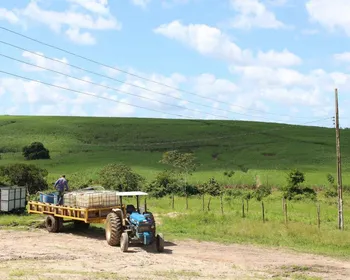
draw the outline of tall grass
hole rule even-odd
[[[154,199],[148,201],[149,209],[160,214],[161,223],[160,228],[168,237],[180,239],[194,239],[202,241],[214,241],[228,243],[256,244],[294,249],[299,251],[325,254],[335,256],[348,257],[350,253],[350,215],[348,195],[345,199],[345,231],[337,230],[337,207],[335,199],[322,199],[318,202],[300,201],[287,202],[288,208],[288,220],[285,224],[280,193],[276,193],[264,201],[266,219],[263,223],[261,202],[250,200],[248,210],[245,202],[245,218],[242,217],[242,198],[232,199],[224,201],[224,215],[221,214],[219,199],[213,199],[210,211],[203,211],[201,199],[197,198],[190,199],[190,209],[185,211],[185,198],[176,198],[175,210],[171,210],[170,198]],[[321,225],[319,230],[317,222],[317,205],[320,205],[321,213]],[[166,214],[170,212],[176,213]]]

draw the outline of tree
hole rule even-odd
[[[265,197],[269,196],[272,192],[272,190],[271,186],[265,186],[263,185],[254,190],[253,195],[257,200],[258,201],[262,201],[264,197]]]
[[[50,157],[49,150],[45,148],[43,144],[40,142],[34,142],[29,145],[24,147],[23,146],[22,152],[23,156],[28,160],[48,159],[50,159]]]
[[[30,165],[17,163],[18,164],[12,164],[5,166],[0,167],[0,176],[4,178],[6,182],[13,185],[26,186],[28,194],[34,194],[39,191],[43,191],[48,189],[48,184],[46,180],[48,174],[48,170],[40,168],[34,165]]]
[[[145,180],[142,176],[132,171],[132,169],[124,164],[109,164],[103,168],[100,172],[100,182],[102,186],[108,189],[111,189],[119,191],[136,191],[141,189]]]
[[[338,193],[337,188],[337,184],[335,184],[335,180],[333,176],[331,174],[327,174],[327,181],[328,181],[330,185],[329,188],[326,189],[325,194],[326,197],[337,197]]]
[[[208,211],[210,211],[210,207],[211,197],[214,197],[221,196],[221,208],[223,207],[222,202],[223,189],[221,185],[213,178],[211,178],[208,182],[204,184],[204,192],[210,195],[208,202],[208,206],[207,207]]]
[[[197,166],[196,159],[193,153],[181,153],[181,152],[177,150],[172,150],[174,151],[169,151],[164,153],[160,162],[164,164],[172,166],[174,172],[175,172],[180,176],[184,176],[184,183],[186,199],[186,209],[188,209],[188,202],[187,181],[187,177],[188,175],[192,175],[192,172],[195,171]]]
[[[149,184],[145,186],[145,191],[151,194],[151,196],[158,198],[165,197],[163,196],[171,195],[172,201],[172,209],[174,209],[175,198],[175,194],[179,193],[181,189],[179,182],[174,176],[173,172],[166,170],[157,174],[156,178]]]
[[[303,172],[302,172],[297,169],[291,171],[288,175],[287,180],[287,185],[284,192],[284,198],[290,200],[294,199],[299,200],[303,198],[303,197],[312,199],[312,200],[316,199],[316,193],[313,189],[306,187],[302,187],[301,184],[305,181],[305,177]]]

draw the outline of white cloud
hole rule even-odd
[[[4,8],[0,8],[0,20],[5,20],[12,24],[18,23],[19,21],[19,19],[17,15],[12,11],[10,11]]]
[[[350,1],[346,0],[331,0],[333,1],[325,0],[308,0],[306,3],[306,9],[312,22],[318,23],[327,29],[331,31],[341,30],[350,36],[350,18],[348,12],[350,9]]]
[[[55,32],[59,33],[63,32],[72,41],[79,44],[86,44],[90,45],[95,44],[96,41],[92,33],[84,30],[96,31],[99,30],[121,30],[121,24],[110,12],[107,0],[67,0],[69,7],[62,11],[58,11],[47,8],[43,8],[39,5],[40,1],[32,0],[23,8],[21,9],[16,8],[10,11],[0,8],[0,19],[4,18],[13,23],[22,23],[28,28],[31,22],[43,24]],[[47,2],[46,6],[50,4]]]
[[[230,63],[242,65],[264,65],[268,64],[270,66],[292,66],[300,64],[302,62],[299,57],[285,49],[283,52],[277,52],[272,50],[267,52],[258,52],[256,58],[249,49],[242,49],[229,38],[226,34],[222,33],[220,29],[203,24],[194,24],[184,25],[179,21],[175,20],[167,24],[163,24],[154,29],[155,33],[160,34],[170,39],[176,40],[186,45],[199,52],[200,54],[222,59]]]
[[[76,4],[92,12],[97,14],[101,14],[106,15],[110,13],[108,5],[108,0],[66,0],[71,3]]]
[[[78,28],[69,28],[66,32],[67,36],[71,39],[70,40],[78,44],[91,45],[95,44],[96,42],[95,38],[88,32],[80,32],[80,29]]]
[[[339,53],[334,55],[333,58],[336,60],[347,63],[350,63],[350,52],[346,52],[342,53]]]
[[[186,4],[190,2],[190,0],[160,0],[162,8],[171,8],[177,5],[184,4]],[[138,6],[142,8],[146,8],[151,2],[151,0],[130,0],[133,5]],[[82,1],[84,0],[80,0]]]
[[[273,6],[286,6],[288,4],[289,0],[265,0],[266,3]]]
[[[25,9],[21,10],[21,14],[32,20],[48,25],[52,30],[59,31],[64,26],[87,29],[96,30],[102,30],[113,29],[117,30],[121,28],[121,27],[118,21],[112,17],[103,17],[99,15],[95,18],[88,14],[80,13],[67,10],[63,12],[59,12],[51,10],[45,10],[39,7],[36,2],[30,2]]]
[[[269,11],[261,0],[230,0],[231,7],[239,14],[229,22],[230,26],[234,28],[241,29],[263,28],[272,29],[277,29],[286,27],[286,25],[277,19],[273,12]]]
[[[202,96],[207,96],[211,98],[215,98],[228,100],[237,92],[238,88],[236,84],[228,80],[224,79],[217,78],[212,74],[206,73],[192,79],[194,86],[194,92],[200,92]]]
[[[23,57],[27,59],[29,63],[45,68],[50,69],[57,71],[67,73],[67,75],[70,71],[70,67],[59,62],[56,62],[52,60],[49,60],[43,57],[43,53],[39,52],[35,52],[39,55],[32,54],[34,53],[24,51],[22,54]],[[26,64],[22,63],[21,66],[23,71],[37,72],[46,71],[46,70]],[[64,63],[68,63],[68,60],[64,57],[60,59],[58,58],[54,58],[52,59],[60,61]]]
[[[131,0],[132,4],[135,4],[133,5],[138,6],[144,8],[149,4],[151,0]]]

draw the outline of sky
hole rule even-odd
[[[350,113],[347,109],[350,103],[350,19],[346,11],[350,10],[350,0],[130,0],[18,0],[0,2],[0,115],[48,115],[206,119],[247,120],[334,127],[332,118],[335,113],[334,90],[339,89],[340,127],[350,127]],[[11,31],[27,36],[23,37]]]

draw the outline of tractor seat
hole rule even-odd
[[[135,209],[134,205],[127,205],[126,208],[126,212],[129,214],[133,214],[131,213],[136,212],[136,207]]]

